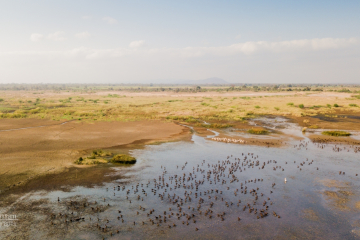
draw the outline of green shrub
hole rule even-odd
[[[339,105],[337,104],[332,105],[335,107],[339,107]]]
[[[75,161],[75,164],[82,164],[82,163],[84,159],[81,157],[79,159]]]
[[[0,102],[4,101],[4,99],[0,98]]]
[[[290,102],[291,103],[287,103],[287,105],[292,106],[294,106],[294,103]]]
[[[257,105],[254,107],[258,109],[261,107]]]
[[[279,111],[281,109],[278,107],[274,107],[275,110]]]
[[[299,107],[300,108],[304,108],[304,104],[300,104]]]
[[[348,136],[352,135],[348,132],[342,131],[326,131],[322,132],[323,135],[336,136]]]
[[[356,104],[349,104],[350,107],[358,107],[358,105]]]
[[[327,107],[329,108],[333,107],[329,104],[327,104]]]

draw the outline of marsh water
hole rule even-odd
[[[211,141],[210,137],[215,136],[209,131],[209,137],[203,137],[193,134],[191,143],[186,141],[147,146],[143,149],[132,150],[132,154],[139,161],[133,166],[110,165],[119,177],[113,181],[90,187],[77,186],[66,190],[45,191],[41,189],[24,194],[12,205],[0,210],[0,214],[16,214],[18,220],[14,226],[0,228],[0,238],[51,239],[294,239],[359,239],[360,226],[359,167],[360,154],[355,146],[313,143],[301,132],[301,128],[282,119],[268,121],[271,126],[286,134],[293,134],[298,138],[288,139],[287,144],[282,147],[273,148]],[[232,137],[244,134],[232,132]]]

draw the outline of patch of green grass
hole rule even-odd
[[[281,109],[278,107],[274,107],[275,110],[279,111]]]
[[[117,94],[108,94],[107,97],[114,98],[119,98],[119,95]]]
[[[349,104],[350,107],[358,107],[358,105],[356,104]]]
[[[133,157],[125,154],[119,154],[115,156],[111,159],[111,162],[116,163],[133,164],[137,163],[136,162],[136,158]]]
[[[261,135],[265,135],[269,133],[267,130],[259,128],[251,128],[253,129],[249,129],[248,132],[248,133],[252,134]]]
[[[290,102],[286,104],[289,106],[294,106],[294,103]]]
[[[336,136],[348,136],[352,135],[348,132],[342,131],[326,131],[322,132],[323,135]]]
[[[258,109],[261,107],[257,105],[254,107]]]

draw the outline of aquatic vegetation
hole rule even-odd
[[[336,136],[348,136],[352,135],[348,132],[342,131],[326,131],[322,132],[323,135]]]
[[[117,163],[134,164],[136,163],[136,158],[133,157],[125,154],[119,154],[115,156],[111,159],[111,162]]]
[[[80,157],[73,163],[80,165],[91,165],[95,164],[108,163],[109,161],[109,159],[104,159],[104,157],[107,158],[111,157],[113,154],[109,152],[105,152],[102,150],[93,150],[90,156],[86,157]]]
[[[249,129],[248,132],[248,133],[253,134],[260,135],[264,135],[269,133],[270,132],[262,128],[251,128],[253,129]]]

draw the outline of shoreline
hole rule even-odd
[[[9,125],[10,121],[15,126],[23,126],[24,122],[33,126],[29,128],[25,128],[20,130],[0,132],[0,151],[3,155],[0,159],[1,166],[0,173],[0,193],[2,195],[10,189],[19,186],[24,186],[29,182],[40,177],[51,174],[61,174],[71,168],[87,168],[73,163],[77,158],[95,149],[102,149],[119,148],[128,149],[161,141],[175,141],[184,138],[189,131],[188,129],[174,123],[164,122],[156,120],[148,121],[126,122],[97,122],[93,123],[75,122],[75,121],[64,124],[54,121],[57,124],[50,124],[52,121],[47,120],[31,119],[32,121],[20,119],[0,119],[0,129],[5,125]],[[45,127],[34,127],[35,124],[42,125],[47,124]]]

